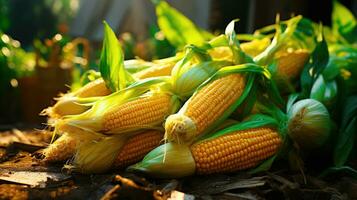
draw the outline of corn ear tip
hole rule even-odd
[[[193,120],[185,115],[180,113],[176,113],[176,114],[171,115],[166,119],[165,126],[165,131],[166,129],[165,136],[165,140],[170,141],[174,141],[180,144],[185,143],[191,141],[192,136],[196,135],[197,130],[196,126]]]
[[[172,143],[166,143],[156,148],[150,152],[144,157],[142,161],[136,164],[132,165],[127,168],[128,171],[133,172],[145,174],[151,177],[158,178],[176,178],[188,176],[194,174],[195,170],[195,162],[189,147],[187,145],[183,145]]]

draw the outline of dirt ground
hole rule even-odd
[[[120,199],[208,199],[297,199],[357,199],[357,181],[355,175],[339,171],[327,173],[292,171],[283,163],[278,163],[268,172],[251,175],[245,172],[204,176],[194,176],[181,179],[162,180],[158,179],[152,179],[136,174],[128,173],[124,171],[113,171],[106,174],[88,175],[77,174],[63,169],[63,164],[49,166],[42,163],[36,153],[47,146],[51,139],[51,133],[37,130],[31,131],[25,131],[13,130],[0,133],[0,199]]]

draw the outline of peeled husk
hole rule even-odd
[[[301,148],[306,150],[315,149],[322,146],[325,143],[329,136],[331,127],[330,124],[330,119],[328,111],[324,105],[320,102],[313,99],[307,99],[296,102],[289,110],[288,113],[288,133],[290,136]]]
[[[64,116],[69,115],[77,115],[83,113],[89,109],[90,109],[90,106],[83,104],[80,103],[79,98],[72,96],[66,95],[64,96],[58,99],[58,100],[56,104],[43,110],[40,115],[46,115],[53,119],[58,119]]]
[[[93,135],[88,137],[88,139],[84,141],[78,146],[74,159],[74,165],[76,170],[82,173],[101,173],[106,171],[112,168],[114,162],[118,155],[120,150],[127,140],[124,136],[109,136],[97,137]]]
[[[112,166],[120,151],[120,150],[127,140],[127,136],[123,135],[115,136],[108,136],[95,132],[66,124],[57,124],[57,128],[66,131],[69,135],[71,137],[80,142],[76,145],[74,157],[71,168],[76,171],[87,174],[92,173],[101,173],[109,170]]]
[[[195,162],[190,150],[189,146],[172,143],[166,143],[156,148],[146,155],[141,162],[131,166],[127,170],[146,174],[152,177],[161,178],[177,178],[182,177],[189,176],[195,173]]]

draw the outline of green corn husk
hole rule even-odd
[[[114,92],[122,90],[135,81],[134,77],[125,69],[124,62],[124,55],[122,51],[121,46],[114,32],[104,20],[104,34],[103,45],[100,57],[99,68],[100,73],[106,84],[107,88],[110,88],[111,91]]]
[[[188,176],[194,174],[195,170],[195,163],[189,147],[187,145],[183,145],[172,143],[166,143],[156,148],[147,154],[141,162],[129,167],[128,170],[142,173],[147,174],[153,177],[162,178],[176,178]]]
[[[315,149],[320,147],[326,142],[330,135],[331,123],[328,110],[326,108],[322,103],[313,99],[305,99],[297,102],[291,106],[288,112],[288,132],[290,136],[302,149],[306,150]]]
[[[326,81],[322,75],[319,75],[312,87],[310,94],[310,98],[313,99],[317,100],[324,104],[327,107],[331,107],[335,101],[337,96],[337,84],[335,80],[330,81]]]
[[[195,89],[216,72],[223,67],[233,64],[240,64],[248,62],[253,62],[251,58],[243,52],[236,37],[234,30],[234,25],[235,21],[233,21],[227,26],[225,35],[221,35],[215,38],[199,47],[192,45],[187,46],[185,56],[177,63],[172,72],[172,84],[173,92],[175,93],[184,99],[192,95]],[[227,59],[219,59],[219,52],[217,56],[217,50],[223,49],[224,53],[228,50],[229,54]]]
[[[172,91],[176,94],[183,98],[186,98],[192,95],[197,87],[205,81],[217,71],[222,67],[230,65],[232,63],[225,61],[205,61],[207,62],[203,62],[193,65],[186,65],[179,70],[175,71],[176,73],[172,75]]]

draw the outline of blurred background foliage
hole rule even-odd
[[[174,55],[176,50],[167,40],[157,27],[154,12],[154,6],[147,0],[4,0],[0,0],[0,129],[6,129],[26,123],[39,124],[45,120],[38,116],[39,111],[52,103],[52,97],[71,88],[77,88],[82,84],[81,77],[84,72],[90,69],[97,69],[101,42],[95,39],[103,36],[99,34],[102,30],[102,21],[106,20],[115,30],[123,47],[125,59],[131,59],[137,57],[147,60],[157,59]],[[286,19],[293,15],[301,14],[317,22],[322,22],[326,25],[331,25],[332,0],[317,0],[313,1],[305,0],[268,0],[264,1],[250,0],[168,0],[169,3],[188,16],[202,28],[215,33],[222,32],[231,19],[239,18],[238,33],[250,33],[254,30],[263,26],[274,23],[276,13],[280,13],[281,19]],[[340,2],[352,10],[356,15],[357,5],[357,0],[341,0]],[[87,28],[82,34],[74,34],[73,29],[77,28],[76,20],[80,24],[86,24]],[[113,11],[114,6],[123,7],[122,13]],[[93,10],[86,10],[89,6]],[[92,37],[93,33],[97,37]]]

